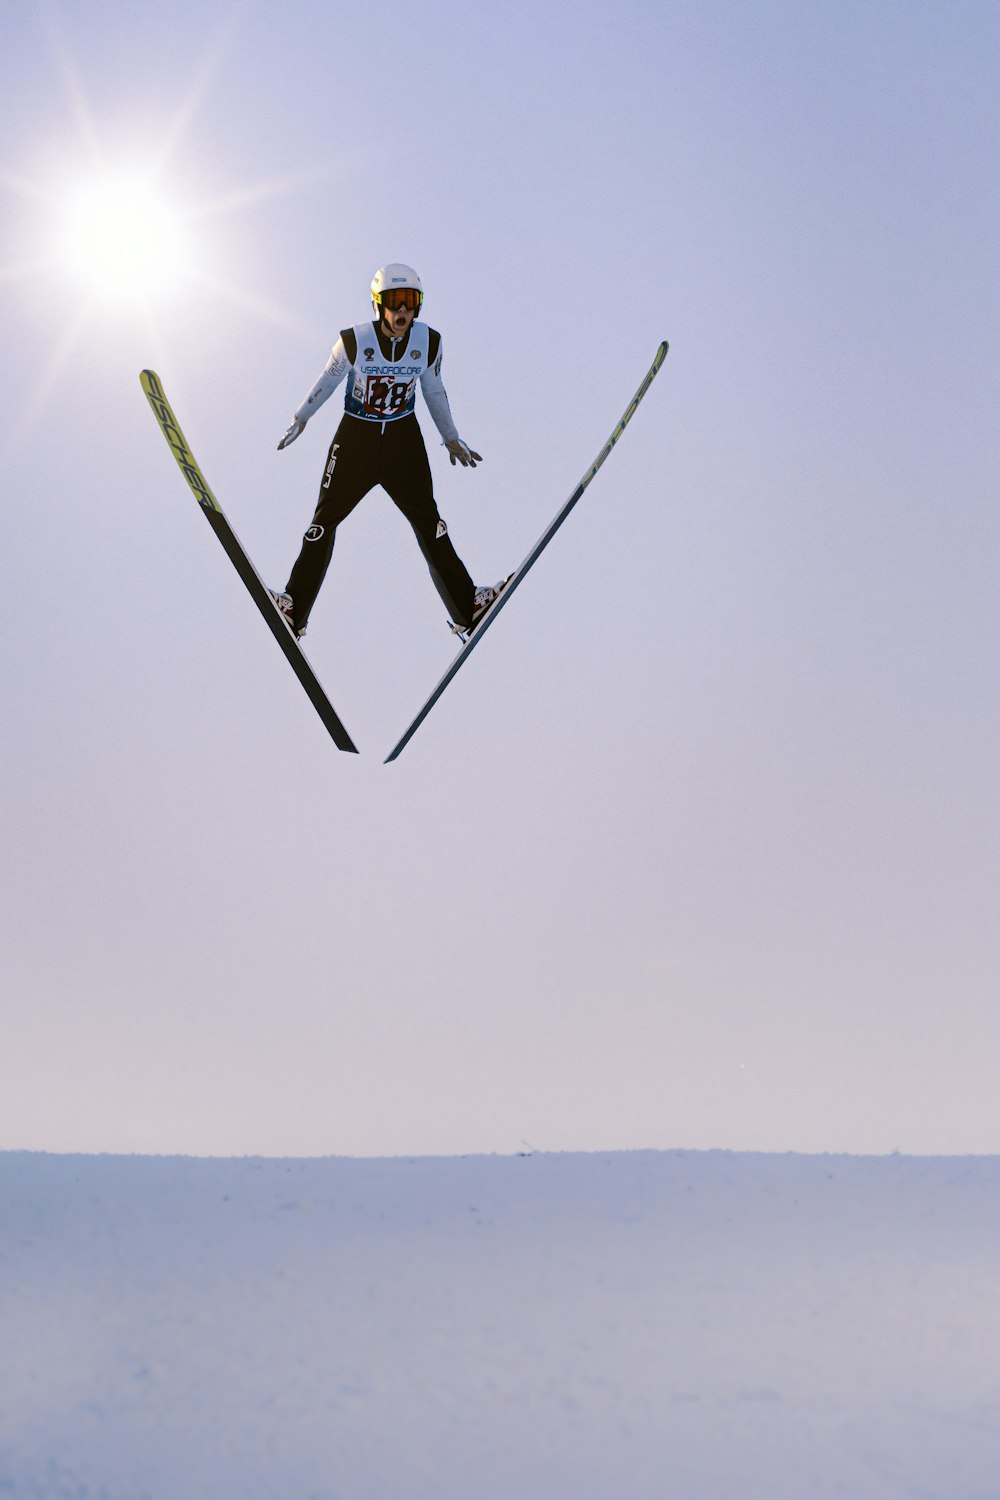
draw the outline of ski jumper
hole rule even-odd
[[[418,380],[433,418],[445,444],[458,437],[441,377],[442,352],[439,332],[415,320],[404,338],[392,339],[370,321],[342,331],[317,382],[294,416],[297,421],[307,421],[346,377],[345,409],[328,454],[315,512],[288,580],[287,591],[293,600],[295,628],[304,628],[332,558],[336,529],[372,488],[380,484],[411,525],[438,592],[452,620],[459,625],[471,624],[475,586],[454,548],[436,505],[427,453],[414,410]]]

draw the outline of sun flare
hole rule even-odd
[[[0,287],[46,280],[63,285],[50,304],[58,310],[58,325],[41,344],[43,364],[26,399],[22,422],[37,422],[88,334],[97,326],[113,341],[123,335],[142,339],[142,360],[150,358],[150,345],[165,362],[164,337],[171,312],[229,304],[240,313],[313,343],[314,330],[254,286],[242,286],[230,271],[238,256],[227,254],[218,228],[206,229],[207,221],[232,220],[266,200],[330,180],[332,169],[328,161],[244,186],[221,186],[210,196],[191,201],[189,175],[165,176],[227,55],[225,27],[205,53],[171,117],[164,116],[162,132],[156,139],[135,138],[125,159],[110,155],[75,61],[57,32],[52,39],[54,63],[62,79],[64,100],[75,122],[60,171],[50,152],[44,172],[33,164],[0,162],[0,197],[14,199],[31,229],[13,256],[0,263]],[[173,198],[167,186],[173,179],[183,184],[183,198]],[[201,157],[194,178],[204,188]],[[72,291],[79,299],[74,312]]]
[[[62,264],[92,293],[108,301],[146,300],[175,283],[191,265],[191,248],[182,217],[152,182],[131,174],[109,174],[81,182],[68,198],[60,246]]]

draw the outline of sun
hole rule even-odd
[[[30,206],[23,219],[34,226],[20,257],[0,263],[0,286],[46,278],[77,289],[76,312],[60,298],[51,302],[60,309],[58,327],[45,344],[45,362],[26,398],[20,427],[37,422],[82,342],[94,326],[116,344],[121,334],[143,340],[142,361],[150,360],[150,343],[163,361],[165,336],[177,309],[204,308],[209,298],[213,316],[222,304],[312,344],[315,330],[288,309],[235,280],[231,268],[238,260],[205,224],[228,217],[230,236],[241,212],[273,197],[327,184],[341,169],[328,158],[313,166],[301,163],[291,175],[223,189],[192,201],[187,185],[178,199],[169,190],[172,182],[186,183],[184,173],[170,170],[200,106],[211,98],[215,77],[228,55],[228,24],[207,48],[176,107],[153,139],[137,133],[126,158],[110,155],[72,55],[57,31],[52,34],[53,57],[73,124],[65,140],[65,176],[50,157],[47,169],[0,161],[0,192]],[[46,222],[42,229],[38,209],[44,210]]]
[[[108,172],[80,182],[68,195],[59,243],[59,258],[68,272],[84,285],[86,290],[107,303],[146,301],[174,287],[193,266],[193,248],[184,217],[157,186],[154,179],[132,172]]]

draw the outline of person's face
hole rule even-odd
[[[401,338],[406,334],[418,310],[419,300],[417,292],[408,289],[393,289],[383,294],[381,305],[383,322],[392,337]]]

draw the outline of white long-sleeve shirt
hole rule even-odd
[[[346,378],[345,411],[359,420],[385,422],[396,420],[413,413],[418,380],[429,410],[444,444],[459,438],[441,376],[442,354],[440,333],[416,320],[403,339],[393,340],[380,333],[372,321],[342,331],[320,376],[295,414],[295,421],[307,422]]]

